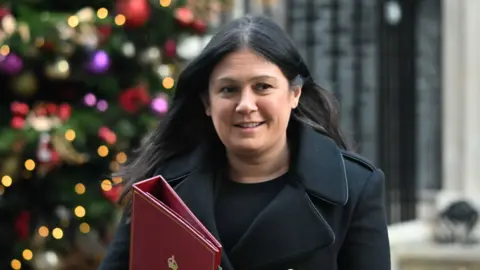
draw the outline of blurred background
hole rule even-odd
[[[273,18],[292,36],[320,85],[334,93],[340,99],[342,124],[354,149],[386,172],[386,201],[394,269],[480,270],[479,226],[475,226],[480,208],[480,39],[478,34],[480,1],[476,0],[116,0],[75,0],[65,1],[43,0],[2,0],[0,7],[0,269],[96,269],[114,232],[121,208],[115,202],[121,190],[122,179],[110,177],[129,156],[144,134],[154,126],[168,109],[176,78],[182,67],[197,55],[220,25],[245,14],[262,14]]]

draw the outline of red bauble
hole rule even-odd
[[[149,104],[151,100],[148,91],[145,87],[139,86],[137,87],[128,89],[123,91],[119,96],[119,104],[126,112],[131,113],[135,113],[143,107]]]
[[[183,26],[187,26],[194,22],[194,15],[192,11],[189,8],[185,7],[180,7],[175,10],[175,17],[179,24]]]
[[[138,27],[142,26],[147,22],[149,18],[151,13],[151,9],[148,0],[117,0],[117,12],[124,15],[126,19],[126,25],[130,27]]]
[[[62,121],[66,121],[70,118],[71,114],[71,110],[72,110],[70,105],[66,103],[63,103],[59,105],[58,110],[58,116]]]
[[[12,118],[11,123],[11,127],[14,129],[20,129],[24,127],[25,125],[25,119],[19,116],[16,116]]]
[[[7,15],[11,15],[11,13],[10,9],[9,9],[5,7],[0,7],[0,20]]]
[[[176,56],[176,44],[174,40],[173,39],[168,39],[164,45],[164,55],[169,58],[172,58]]]
[[[113,185],[111,189],[106,191],[102,189],[103,194],[109,201],[113,203],[117,203],[120,198],[122,191],[122,186],[117,185]]]
[[[201,34],[205,33],[207,29],[207,25],[203,20],[197,19],[193,21],[192,26],[195,30],[196,31]]]
[[[17,235],[18,236],[20,240],[24,240],[28,238],[30,230],[30,220],[31,216],[29,212],[27,211],[22,211],[17,217],[15,221],[15,228]]]

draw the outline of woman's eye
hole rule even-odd
[[[222,87],[220,90],[221,93],[233,93],[235,91],[235,87],[230,87],[231,86],[227,87]]]
[[[264,83],[257,83],[256,85],[255,83],[255,87],[254,85],[255,90],[261,91],[266,90],[272,87],[271,86],[271,85]]]

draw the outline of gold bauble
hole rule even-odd
[[[37,79],[33,72],[28,71],[23,73],[16,77],[12,80],[12,87],[15,91],[18,94],[24,97],[30,97],[36,93],[38,88],[38,84]]]

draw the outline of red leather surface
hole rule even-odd
[[[159,269],[172,270],[182,269],[189,270],[217,270],[220,264],[221,246],[218,242],[198,220],[164,179],[159,176],[145,180],[134,185],[131,244],[130,265],[131,270]],[[173,256],[178,268],[171,265]]]

